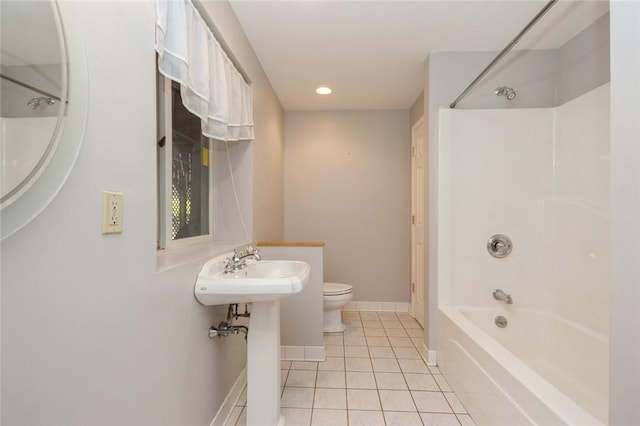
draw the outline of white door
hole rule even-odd
[[[426,197],[425,188],[425,148],[424,121],[422,117],[412,128],[411,167],[411,187],[412,191],[411,202],[412,223],[411,264],[411,312],[413,316],[424,329],[425,323],[424,319],[425,281],[425,201]]]

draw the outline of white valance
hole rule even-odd
[[[223,140],[253,140],[253,107],[252,90],[230,60],[190,0],[156,0],[156,50],[159,56],[158,63],[159,71],[166,77],[180,84],[182,102],[186,108],[202,120],[202,134],[208,137]]]

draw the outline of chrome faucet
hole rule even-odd
[[[254,249],[250,246],[246,248],[246,252],[242,251],[238,251],[234,249],[234,253],[232,257],[225,260],[225,266],[224,273],[232,273],[237,272],[243,269],[246,265],[246,258],[252,258],[258,261],[262,260],[259,254],[259,249]]]
[[[512,296],[510,294],[506,294],[504,291],[500,289],[496,289],[493,293],[494,300],[495,299],[501,301],[503,301],[507,304],[513,304]]]

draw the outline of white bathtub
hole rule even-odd
[[[440,308],[438,321],[439,339],[438,364],[453,389],[478,425],[496,426],[537,425],[572,425],[581,426],[606,424],[608,415],[608,338],[593,332],[551,313],[539,310],[516,308],[506,306],[498,309],[468,308]],[[506,328],[498,328],[494,321],[499,314],[509,320]]]

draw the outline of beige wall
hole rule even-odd
[[[2,425],[86,425],[98,423],[116,425],[209,425],[246,363],[246,344],[242,336],[209,340],[208,328],[226,319],[226,307],[204,307],[193,296],[195,278],[206,258],[192,259],[161,271],[156,270],[156,118],[155,95],[154,2],[129,2],[73,2],[86,47],[89,86],[86,130],[78,159],[62,190],[37,218],[2,243],[2,375]],[[281,238],[283,226],[282,187],[282,109],[227,3],[208,2],[206,7],[254,85],[256,139],[253,163],[255,175],[255,238]],[[124,232],[119,235],[101,235],[102,190],[124,192]]]
[[[290,240],[325,241],[324,262],[324,280],[348,283],[354,285],[354,301],[409,302],[410,266],[410,138],[409,110],[396,111],[285,112],[285,239]]]
[[[424,116],[424,90],[416,99],[412,105],[410,109],[410,125],[413,126],[418,122],[418,120]]]
[[[610,411],[609,424],[613,426],[640,425],[640,406],[637,401],[640,390],[640,299],[640,270],[637,265],[640,254],[640,145],[640,120],[640,17],[640,2],[611,2],[611,194],[612,212],[611,273],[610,390]]]

